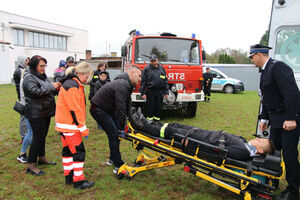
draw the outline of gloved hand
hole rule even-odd
[[[121,138],[125,138],[126,136],[126,134],[124,130],[120,130],[119,133],[119,134]]]
[[[88,139],[88,135],[84,137],[86,141]]]

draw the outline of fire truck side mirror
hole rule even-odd
[[[126,57],[127,53],[127,47],[123,45],[122,44],[121,51],[121,55],[122,57]]]
[[[202,60],[206,60],[206,51],[204,50],[202,50]]]

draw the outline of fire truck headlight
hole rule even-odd
[[[176,89],[179,90],[183,90],[183,84],[179,83],[181,84],[176,84]]]
[[[177,92],[176,86],[174,85],[171,87],[171,91],[175,93],[176,92]]]

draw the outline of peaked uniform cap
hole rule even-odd
[[[250,52],[248,56],[250,58],[256,53],[260,52],[261,53],[268,53],[271,48],[272,50],[272,48],[261,44],[258,44],[250,46]]]

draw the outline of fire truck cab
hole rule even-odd
[[[143,35],[138,31],[134,30],[129,33],[130,36],[125,43],[121,50],[122,54],[122,68],[124,72],[132,65],[138,65],[142,70],[150,63],[149,58],[151,54],[157,55],[160,65],[163,66],[167,74],[169,89],[169,93],[168,98],[164,98],[162,109],[166,110],[167,109],[185,109],[188,115],[192,117],[196,116],[197,102],[203,99],[203,93],[201,93],[201,81],[203,80],[202,73],[202,61],[205,57],[205,53],[202,49],[202,45],[201,40],[195,39],[194,33],[191,38],[182,38],[170,33],[155,34],[149,35]],[[136,104],[144,103],[145,101],[142,97],[139,91],[139,86],[134,91],[132,95],[132,102]]]

